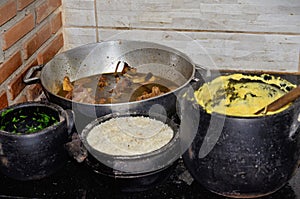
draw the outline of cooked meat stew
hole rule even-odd
[[[62,86],[58,93],[61,96],[76,102],[84,103],[101,104],[122,103],[142,100],[158,96],[171,91],[178,87],[177,84],[169,80],[154,75],[150,72],[146,74],[137,72],[136,68],[131,67],[125,62],[124,67],[121,72],[117,72],[118,70],[119,62],[114,73],[110,73],[94,75],[87,77],[81,78],[71,82],[68,76],[64,77]]]

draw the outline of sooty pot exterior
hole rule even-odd
[[[69,140],[68,130],[72,129],[71,121],[72,119],[71,113],[64,110],[60,107],[54,104],[38,102],[27,102],[25,103],[11,106],[1,111],[0,114],[7,109],[12,109],[12,111],[17,111],[21,109],[39,106],[40,110],[45,110],[49,109],[59,115],[60,120],[58,123],[48,127],[36,133],[17,135],[4,131],[0,131],[0,168],[2,173],[14,179],[23,181],[28,180],[35,180],[43,178],[50,175],[60,169],[65,164],[68,159],[68,154],[63,145]]]
[[[269,194],[279,189],[288,182],[298,167],[300,150],[299,123],[298,118],[299,112],[299,102],[295,102],[289,109],[274,115],[260,117],[246,118],[233,117],[217,114],[208,114],[201,108],[199,108],[200,118],[198,132],[189,149],[184,153],[183,158],[185,164],[193,177],[202,185],[212,192],[231,197],[257,197]]]
[[[123,192],[139,192],[149,190],[155,188],[155,186],[159,185],[165,182],[171,174],[174,171],[178,161],[176,161],[170,165],[155,171],[141,173],[137,174],[124,172],[115,170],[103,164],[97,160],[91,155],[87,155],[89,156],[85,159],[85,163],[87,167],[93,170],[97,174],[90,177],[94,178],[97,182],[97,180],[101,180],[105,179],[106,183],[109,183],[116,190]]]

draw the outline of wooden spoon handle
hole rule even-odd
[[[266,112],[271,111],[275,111],[281,108],[291,102],[292,102],[299,97],[300,97],[300,85],[298,86],[287,93],[270,104],[266,107]]]

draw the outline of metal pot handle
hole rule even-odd
[[[39,65],[31,67],[25,75],[24,79],[23,77],[23,82],[26,84],[31,85],[29,84],[34,84],[40,82],[40,78],[38,77],[32,77],[33,74],[38,71],[41,71],[44,66],[45,65]]]

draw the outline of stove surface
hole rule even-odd
[[[194,198],[217,199],[224,199],[225,197],[214,194],[204,188],[192,179],[181,160],[179,162],[169,178],[163,183],[158,185],[151,189],[140,192],[122,192],[118,190],[113,181],[108,181],[99,174],[98,174],[93,171],[83,163],[78,163],[73,160],[69,160],[64,168],[51,176],[40,180],[23,182],[13,180],[0,174],[0,198],[132,198],[157,198]],[[268,196],[262,197],[265,199],[300,199],[300,167],[295,175],[288,184],[278,191]]]

